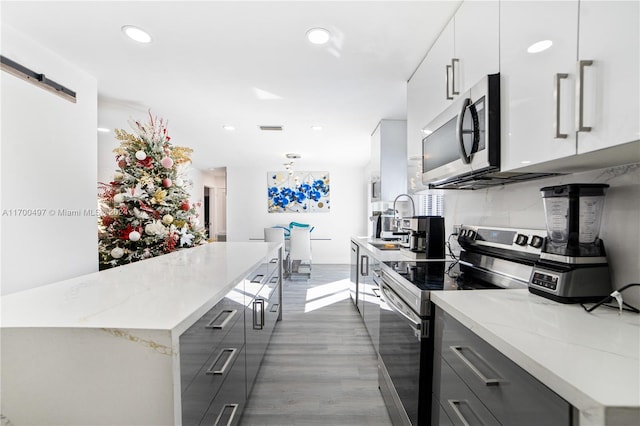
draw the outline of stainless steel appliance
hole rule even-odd
[[[609,267],[603,243],[599,236],[600,226],[604,204],[604,197],[607,184],[568,184],[541,188],[544,204],[547,233],[539,260],[535,266],[529,282],[529,292],[563,303],[596,302],[612,293]]]
[[[382,280],[381,285],[383,302],[380,312],[379,351],[379,386],[394,425],[410,425],[417,426],[430,425],[432,416],[433,344],[433,308],[430,301],[430,292],[436,290],[463,290],[517,288],[526,289],[533,265],[539,257],[544,231],[470,226],[461,226],[458,235],[458,241],[463,249],[458,263],[454,260],[427,260],[383,262],[381,270]]]
[[[500,173],[500,74],[492,74],[487,76],[456,99],[450,106],[423,129],[427,135],[422,142],[423,159],[422,168],[422,182],[432,188],[457,189],[474,189],[549,176],[549,173]]]
[[[407,230],[409,234],[408,237],[408,248],[402,248],[402,251],[414,258],[427,259],[445,259],[445,239],[444,218],[439,216],[415,216],[410,218],[402,219],[401,224],[402,229]]]

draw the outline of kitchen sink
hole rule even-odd
[[[401,246],[401,244],[397,243],[385,243],[375,242],[377,243],[370,242],[369,244],[375,247],[380,250],[400,250]]]

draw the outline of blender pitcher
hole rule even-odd
[[[598,237],[604,204],[605,189],[610,186],[606,184],[568,184],[541,188],[545,214],[547,233],[547,239],[544,252],[572,257],[591,256],[604,256],[604,249],[601,241]]]

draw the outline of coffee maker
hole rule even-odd
[[[405,254],[417,259],[443,259],[445,256],[445,235],[444,218],[440,216],[413,216],[413,217],[402,219],[401,227],[409,233],[408,239],[409,243],[408,248],[402,248]]]
[[[610,186],[606,184],[568,184],[541,188],[545,213],[547,236],[544,241],[539,260],[535,263],[529,282],[529,292],[563,303],[594,302],[610,295],[612,291],[609,268],[603,242],[599,237],[600,224],[603,211],[605,190]]]

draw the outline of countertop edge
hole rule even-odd
[[[603,413],[608,410],[614,413],[618,410],[632,410],[640,415],[640,406],[625,404],[612,405],[603,403],[595,399],[583,390],[573,385],[543,365],[534,358],[514,346],[478,321],[474,319],[440,296],[439,291],[433,291],[431,295],[431,301],[441,308],[466,327],[552,390],[582,412],[589,413]],[[528,290],[500,290],[514,292],[528,292]]]
[[[268,243],[256,242],[252,243],[238,243],[238,248],[243,244],[264,245],[263,253],[258,254],[254,252],[245,265],[225,269],[226,274],[220,274],[225,278],[220,278],[213,287],[211,293],[202,298],[201,302],[190,302],[193,306],[189,313],[174,322],[160,322],[156,325],[142,324],[138,321],[125,319],[121,320],[108,320],[104,322],[100,320],[83,322],[66,319],[48,322],[43,321],[24,321],[11,319],[7,320],[7,311],[5,303],[12,303],[12,299],[18,297],[21,303],[42,291],[48,291],[58,285],[61,289],[56,292],[62,292],[90,278],[89,282],[98,278],[102,271],[90,273],[16,293],[5,295],[0,298],[2,309],[2,320],[0,324],[0,329],[41,328],[45,329],[50,328],[66,329],[70,328],[85,329],[166,331],[175,336],[180,335],[218,302],[253,270],[260,266],[266,260],[268,261],[271,254],[279,248],[281,244],[272,242]],[[178,252],[168,254],[126,265],[120,268],[134,267],[143,268],[152,264],[143,262],[156,261],[169,262],[174,258],[170,257]],[[181,251],[180,256],[198,255],[205,245]],[[234,242],[210,243],[211,244],[223,244],[230,247]],[[234,271],[229,274],[230,269]]]

